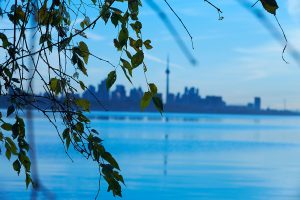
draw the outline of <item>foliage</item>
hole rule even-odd
[[[20,115],[24,109],[33,108],[43,113],[56,129],[66,150],[71,146],[83,156],[96,162],[99,167],[99,173],[108,182],[108,191],[112,192],[114,196],[121,196],[121,183],[125,184],[123,178],[119,173],[120,169],[118,163],[104,147],[98,132],[90,127],[90,120],[84,114],[90,110],[90,102],[84,99],[79,99],[75,97],[77,85],[84,90],[88,90],[80,77],[88,75],[87,65],[91,56],[92,57],[110,64],[114,69],[108,74],[106,84],[109,90],[117,80],[117,68],[120,67],[127,79],[131,82],[133,71],[141,66],[146,74],[147,67],[144,61],[144,51],[152,49],[151,40],[142,38],[143,23],[139,20],[140,7],[142,6],[142,0],[94,0],[78,1],[52,0],[36,1],[32,0],[12,1],[6,0],[0,10],[1,20],[9,20],[9,25],[0,25],[0,52],[1,56],[0,73],[0,95],[8,95],[10,100],[6,115],[14,118],[14,122],[6,121],[0,112],[0,119],[1,123],[0,142],[4,144],[3,150],[7,159],[13,161],[13,169],[19,174],[24,171],[26,178],[26,188],[33,182],[31,175],[31,164],[28,154],[30,147],[26,139],[25,124]],[[119,66],[115,66],[108,61],[94,55],[84,41],[87,37],[86,31],[94,28],[101,20],[106,24],[111,23],[118,33],[113,42],[115,49],[121,53]],[[157,88],[154,83],[148,83],[147,79],[148,88],[141,100],[141,110],[145,109],[152,101],[159,112],[163,113],[163,104],[157,93]],[[275,0],[260,0],[266,10],[275,15],[278,7]],[[34,79],[41,79],[45,95],[38,95],[34,93]],[[55,124],[57,116],[61,118],[65,127],[62,133]],[[97,10],[97,17],[91,21],[88,10]],[[37,38],[39,44],[32,48],[30,41],[33,37]],[[58,59],[58,65],[51,62],[50,56]],[[41,106],[35,102],[45,102],[48,106]],[[59,97],[64,97],[62,102]],[[221,11],[207,0],[215,8]],[[79,26],[76,24],[80,19]]]

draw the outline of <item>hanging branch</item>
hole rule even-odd
[[[252,8],[260,1],[265,10],[271,14],[274,15],[275,18],[277,23],[280,28],[285,40],[285,45],[282,51],[282,59],[287,65],[288,63],[284,57],[284,54],[288,44],[288,41],[285,33],[284,30],[281,25],[276,15],[276,12],[278,8],[279,8],[277,3],[276,0],[271,0],[267,1],[263,0],[257,0],[252,6]]]
[[[282,51],[282,57],[283,61],[287,64],[289,64],[284,57],[284,54],[288,44],[288,41],[285,33],[284,30],[281,25],[276,15],[274,15],[275,18],[281,30],[285,40],[285,45]]]
[[[177,31],[171,21],[159,6],[152,0],[148,0],[146,1],[145,1],[159,17],[169,31],[172,35],[177,43],[180,49],[184,54],[187,58],[191,64],[195,65],[197,62],[196,58],[195,58],[189,50],[189,48],[187,47]]]
[[[254,7],[260,0],[258,0],[250,7]]]
[[[204,0],[204,2],[206,2],[210,5],[217,10],[219,16],[219,20],[223,20],[224,18],[222,15],[223,11],[222,13],[222,10],[209,1],[208,0]]]
[[[251,7],[252,3],[248,0],[236,0],[237,4],[238,3],[256,17],[260,23],[264,26],[266,30],[268,30],[273,37],[279,42],[282,42],[281,35],[281,34],[271,21],[267,18],[265,13],[258,9],[251,9]],[[291,44],[289,44],[289,54],[296,62],[299,67],[300,67],[300,52]]]
[[[190,33],[182,20],[177,14],[167,1],[168,0],[164,0],[166,4],[167,4],[169,8],[174,14],[181,23],[184,28],[189,36],[191,41],[192,47],[193,50],[194,48],[193,38],[192,35]]]

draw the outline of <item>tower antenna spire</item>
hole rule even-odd
[[[169,54],[167,57],[166,75],[166,103],[170,102],[169,101],[169,77],[170,71],[169,66],[170,68],[169,61]]]

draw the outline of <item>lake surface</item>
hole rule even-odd
[[[214,115],[168,114],[162,119],[159,114],[107,113],[94,112],[89,115],[93,120],[93,126],[101,132],[101,136],[107,149],[114,154],[120,165],[126,184],[123,188],[123,199],[127,200],[178,199],[204,199],[277,200],[300,199],[300,117],[262,116]],[[60,199],[94,199],[97,192],[98,184],[97,166],[92,162],[86,160],[71,150],[70,155],[74,160],[73,164],[68,158],[57,135],[44,118],[39,115],[35,119],[35,132],[37,141],[39,177],[48,192],[39,192],[39,199],[45,199],[50,196]],[[0,177],[0,199],[12,200],[17,199],[23,200],[30,199],[30,190],[26,191],[24,177],[18,177],[7,160],[1,154]],[[102,178],[99,199],[114,199],[111,194],[106,192],[107,186]],[[61,127],[61,122],[56,123]]]

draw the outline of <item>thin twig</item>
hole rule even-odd
[[[194,49],[193,37],[192,36],[187,28],[185,24],[182,20],[170,5],[167,0],[164,0],[166,4],[167,4],[169,8],[177,18],[180,22],[188,34],[190,38],[192,46],[192,49]]]
[[[159,17],[171,34],[174,38],[180,49],[192,65],[196,65],[197,61],[196,59],[190,51],[188,47],[187,47],[177,31],[171,21],[165,13],[158,5],[155,1],[151,0],[146,0],[148,1],[145,1]]]
[[[217,10],[219,16],[219,20],[223,20],[224,18],[222,15],[223,11],[222,13],[222,10],[209,1],[208,0],[204,0],[204,2],[206,2],[210,5]]]
[[[282,52],[282,57],[283,61],[287,63],[287,64],[289,63],[285,60],[284,55],[285,51],[287,47],[288,41],[285,33],[284,30],[281,25],[276,15],[274,15],[277,22],[283,34],[285,41],[286,42]]]
[[[258,0],[250,7],[254,7],[260,0]]]

